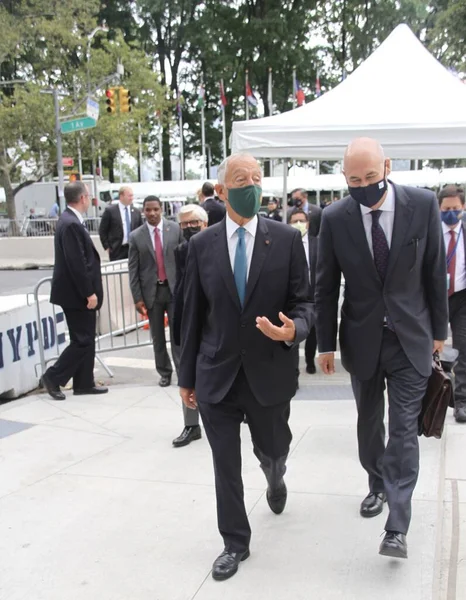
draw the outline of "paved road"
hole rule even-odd
[[[52,271],[45,269],[36,269],[34,270],[0,270],[0,295],[12,295],[28,293],[32,293],[37,282],[41,279],[52,275]]]

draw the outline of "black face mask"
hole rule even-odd
[[[385,168],[384,171],[384,178],[378,182],[362,187],[356,187],[348,186],[349,192],[352,198],[362,205],[371,208],[381,200],[388,188],[387,181],[385,175]]]
[[[184,229],[183,230],[183,235],[185,239],[188,243],[192,236],[200,232],[202,227],[198,226],[196,227],[188,227]]]

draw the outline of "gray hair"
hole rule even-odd
[[[88,190],[84,182],[80,181],[74,181],[66,185],[64,189],[64,193],[65,199],[67,204],[73,204],[78,203],[82,195],[88,195]]]
[[[184,213],[184,215],[192,213],[196,219],[206,223],[208,222],[208,215],[204,208],[196,204],[187,204],[182,206],[177,215],[178,221],[180,223],[180,218]]]
[[[226,173],[229,161],[232,159],[241,157],[248,158],[255,158],[251,154],[242,152],[240,153],[236,153],[231,155],[224,159],[218,167],[217,172],[217,177],[218,183],[223,185],[225,183]]]

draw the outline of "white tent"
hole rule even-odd
[[[406,25],[399,25],[372,55],[338,86],[308,105],[271,117],[233,123],[232,152],[244,151],[263,158],[341,159],[345,148],[351,139],[360,136],[374,137],[380,141],[389,157],[417,159],[454,158],[466,157],[466,85],[441,65],[424,47]]]

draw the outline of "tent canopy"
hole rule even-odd
[[[285,157],[289,158],[337,160],[342,158],[346,146],[354,137],[369,136],[379,140],[390,158],[424,159],[459,158],[466,156],[466,86],[431,55],[406,25],[399,25],[371,56],[340,84],[308,105],[271,117],[233,123],[232,152],[248,152],[257,157],[272,158]]]

